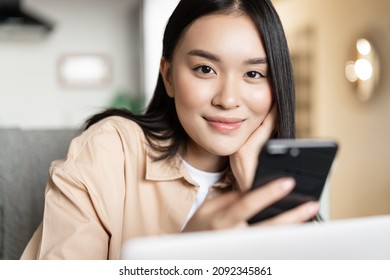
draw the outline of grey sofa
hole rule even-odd
[[[51,161],[65,157],[70,141],[80,132],[74,129],[50,130],[24,130],[18,129],[0,128],[0,259],[19,259],[25,247],[42,218],[44,201],[44,191],[48,175],[49,168]]]

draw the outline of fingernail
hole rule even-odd
[[[295,180],[292,178],[285,178],[281,183],[281,187],[282,189],[288,191],[286,190],[290,190],[294,187],[295,183]]]
[[[314,201],[310,203],[309,204],[307,208],[307,211],[309,215],[313,215],[317,213],[318,212],[320,208],[320,203],[318,202],[314,202]]]

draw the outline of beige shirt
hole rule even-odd
[[[157,154],[148,147],[143,130],[135,122],[119,117],[109,117],[92,126],[72,141],[66,159],[52,162],[45,194],[45,207],[43,221],[33,236],[22,255],[22,259],[116,259],[120,258],[122,244],[131,237],[176,233],[180,232],[196,196],[198,186],[189,176],[178,154],[172,161],[153,161],[151,156]],[[231,188],[233,180],[230,172],[217,184],[209,196]]]

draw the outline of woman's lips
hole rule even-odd
[[[217,131],[222,132],[230,132],[238,130],[241,126],[244,120],[243,119],[233,118],[210,117],[209,117],[205,117],[206,120],[210,126],[212,128]]]

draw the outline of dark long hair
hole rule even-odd
[[[265,49],[268,61],[269,80],[273,96],[278,108],[278,115],[276,131],[272,137],[277,138],[294,138],[295,134],[294,109],[294,84],[288,47],[281,21],[270,0],[181,0],[169,19],[163,36],[163,57],[168,61],[172,60],[176,46],[191,23],[203,16],[215,13],[226,13],[239,12],[247,15],[252,18],[258,29]],[[187,144],[188,136],[184,130],[178,118],[173,99],[169,97],[166,91],[161,74],[159,74],[154,94],[144,114],[137,115],[125,110],[110,109],[91,117],[86,123],[86,129],[97,122],[109,116],[120,116],[133,120],[141,126],[151,147],[161,152],[159,159],[172,158],[179,150],[180,144]],[[169,140],[167,145],[156,144],[162,140]]]

